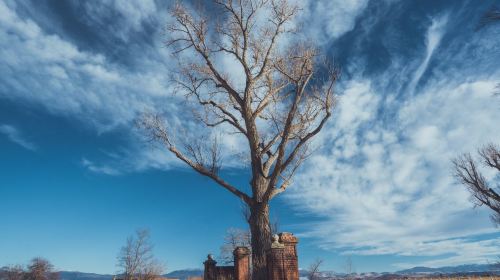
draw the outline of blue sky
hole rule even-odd
[[[172,270],[199,266],[208,252],[218,253],[226,228],[245,226],[241,216],[241,205],[232,195],[184,167],[169,154],[146,143],[134,126],[134,120],[144,111],[160,109],[179,120],[185,117],[183,104],[174,95],[167,75],[175,65],[163,43],[169,1],[4,1],[0,3],[0,208],[0,265],[23,263],[36,256],[48,257],[58,269],[114,274],[117,253],[127,237],[138,228],[150,228],[156,255]],[[486,209],[473,209],[466,191],[451,178],[450,159],[459,153],[471,151],[488,142],[498,142],[500,113],[498,96],[492,95],[500,78],[500,25],[494,25],[477,30],[478,19],[495,1],[325,1],[300,1],[303,9],[297,21],[302,23],[302,33],[342,66],[343,74],[338,87],[340,102],[332,120],[316,141],[317,150],[297,176],[292,187],[272,203],[272,216],[279,221],[281,230],[294,232],[299,238],[300,267],[305,267],[316,258],[325,258],[325,269],[343,271],[346,258],[351,255],[356,271],[391,271],[419,265],[440,266],[494,261],[500,248],[500,232],[490,223]],[[244,188],[248,185],[248,174],[237,168],[227,168],[222,172],[232,182]],[[224,144],[227,151],[237,150],[238,140],[228,136]],[[484,173],[492,181],[494,174]]]

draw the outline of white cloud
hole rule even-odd
[[[29,141],[25,139],[21,132],[15,127],[11,125],[5,124],[0,124],[0,133],[5,135],[9,140],[29,150],[34,151],[37,149],[36,145]]]
[[[403,268],[408,268],[416,266],[439,267],[452,265],[471,264],[483,263],[494,260],[498,257],[498,249],[500,246],[500,238],[496,238],[484,240],[473,240],[458,238],[460,239],[454,239],[438,241],[427,244],[422,244],[421,251],[424,252],[430,248],[431,252],[437,253],[448,254],[450,251],[455,253],[453,256],[424,261],[417,263],[396,263],[395,266]]]

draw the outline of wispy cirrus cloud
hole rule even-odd
[[[425,57],[422,61],[417,69],[416,69],[412,79],[408,86],[408,90],[409,94],[413,94],[418,83],[426,70],[434,52],[438,46],[446,29],[445,30],[447,19],[448,21],[448,15],[444,15],[440,17],[433,20],[431,25],[428,29],[426,37],[426,46]]]
[[[102,174],[115,176],[116,175],[120,175],[121,173],[120,171],[110,166],[103,164],[98,164],[85,158],[82,158],[81,162],[82,166],[86,168],[90,171],[96,173]]]
[[[418,255],[427,255],[426,250],[430,250],[431,254],[446,256],[430,260],[423,261],[417,264],[413,263],[395,263],[394,267],[407,268],[413,267],[416,265],[430,267],[440,267],[453,265],[472,264],[495,262],[498,257],[498,249],[500,245],[500,238],[495,238],[480,240],[468,238],[455,238],[457,239],[442,240],[425,243],[420,246],[421,253]]]
[[[19,129],[14,126],[7,124],[0,124],[0,133],[5,135],[10,141],[19,145],[28,150],[35,151],[37,150],[37,146],[33,143],[26,139]]]

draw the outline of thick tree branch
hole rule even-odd
[[[168,150],[174,154],[179,159],[187,164],[197,172],[211,179],[227,190],[235,195],[248,204],[251,205],[251,198],[246,194],[222,179],[212,170],[209,169],[199,162],[194,162],[186,156],[179,150],[177,148],[172,141],[162,120],[159,116],[147,115],[142,119],[140,124],[149,134],[151,138],[164,144]]]
[[[278,147],[278,153],[274,169],[270,179],[270,184],[268,188],[272,188],[276,183],[278,177],[282,171],[282,166],[281,166],[285,156],[285,152],[290,135],[292,131],[292,125],[300,102],[306,86],[312,75],[312,71],[307,77],[304,83],[297,85],[297,92],[296,92],[290,109],[288,113],[283,131],[283,135],[280,143]]]
[[[470,154],[463,154],[452,161],[454,168],[454,175],[460,183],[466,186],[472,196],[474,204],[477,206],[485,205],[495,212],[491,218],[496,224],[500,224],[500,197],[497,191],[490,187],[484,176],[479,171],[474,160]],[[500,156],[500,150],[491,143],[478,151],[478,153],[482,160],[484,166],[496,169],[498,171],[500,171],[497,167]]]

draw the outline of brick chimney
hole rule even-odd
[[[233,251],[234,261],[234,272],[235,280],[249,280],[250,278],[250,250],[246,247],[238,247]]]
[[[216,280],[216,266],[217,262],[214,260],[212,255],[210,253],[207,257],[207,260],[203,263],[205,267],[204,272],[204,280]]]
[[[298,254],[297,253],[296,244],[298,243],[298,239],[292,233],[282,232],[279,236],[280,243],[284,244],[284,260],[283,260],[285,268],[285,278],[283,279],[290,280],[299,280]]]
[[[267,258],[268,276],[269,280],[299,280],[298,261],[296,246],[298,239],[290,233],[282,233],[278,235],[274,235],[271,247],[267,254]]]

